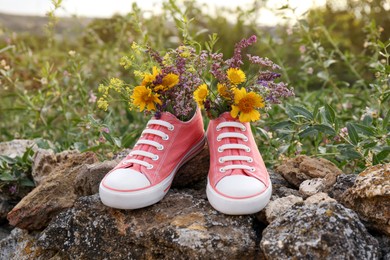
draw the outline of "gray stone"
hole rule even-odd
[[[322,192],[324,189],[325,188],[324,179],[320,178],[314,178],[312,179],[306,180],[301,183],[299,187],[299,191],[304,197],[308,197],[320,192]]]
[[[75,179],[74,186],[76,192],[78,196],[84,196],[91,195],[95,194],[99,192],[99,185],[104,176],[118,164],[120,160],[113,160],[109,161],[99,162],[81,168]]]
[[[362,220],[364,220],[369,227],[385,234],[390,235],[390,163],[386,164],[376,165],[368,168],[358,175],[353,186],[346,191],[342,200],[344,204],[354,210]]]
[[[261,253],[258,249],[258,234],[253,228],[255,220],[254,216],[227,216],[217,212],[212,208],[204,197],[204,187],[202,190],[172,189],[161,202],[146,208],[135,210],[119,210],[106,207],[100,201],[98,195],[82,197],[76,201],[74,207],[60,213],[42,233],[39,239],[39,244],[45,250],[49,250],[61,253],[72,259],[204,259],[212,258],[219,259],[247,259],[262,258]]]
[[[37,146],[35,142],[31,140],[17,139],[14,140],[6,142],[0,142],[0,155],[3,155],[14,158],[18,156],[22,156],[25,153],[26,149],[32,147],[33,151],[37,149]]]
[[[334,198],[335,199],[340,202],[342,202],[342,201],[345,196],[344,197],[344,192],[351,187],[352,187],[356,179],[357,175],[353,174],[342,174],[338,176],[337,177],[336,181],[333,186],[329,187],[327,191],[330,197]]]
[[[304,202],[306,204],[317,204],[327,202],[336,202],[336,200],[330,197],[329,196],[327,193],[319,192],[321,193],[317,193],[307,198]]]
[[[263,231],[263,235],[260,245],[265,255],[266,259],[327,259],[331,260],[338,259],[379,259],[380,253],[377,240],[369,234],[364,226],[354,212],[338,203],[325,203],[305,205],[296,204],[289,210],[276,219]]]
[[[335,165],[331,162],[325,159],[321,158],[313,158],[303,155],[283,161],[285,162],[274,168],[276,172],[281,174],[291,185],[298,188],[303,181],[315,178],[325,178],[325,186],[329,187],[333,185],[338,175],[342,174],[342,171]]]
[[[275,200],[269,202],[265,209],[267,222],[269,223],[271,222],[287,210],[291,208],[294,204],[298,203],[303,202],[303,198],[292,195],[288,195],[290,196],[275,199]]]

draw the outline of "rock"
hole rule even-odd
[[[161,202],[146,208],[135,210],[119,210],[106,207],[101,203],[97,194],[79,198],[75,203],[74,207],[60,213],[41,234],[38,243],[45,250],[49,250],[61,252],[71,259],[205,259],[209,258],[222,259],[252,259],[261,257],[261,253],[258,249],[259,233],[254,228],[255,218],[251,216],[227,216],[217,212],[212,208],[204,197],[205,189],[200,190],[186,189],[172,189]]]
[[[306,205],[311,204],[318,204],[326,202],[337,202],[336,200],[330,197],[329,197],[327,193],[319,192],[321,193],[317,193],[307,198],[304,202]]]
[[[78,196],[84,196],[91,195],[95,194],[99,192],[99,186],[100,182],[106,174],[116,166],[119,162],[119,160],[113,160],[109,161],[100,162],[81,168],[75,180],[75,190]]]
[[[265,209],[266,217],[268,223],[272,222],[275,219],[287,210],[291,208],[294,204],[301,202],[303,202],[303,198],[292,195],[288,195],[290,196],[275,199],[275,200],[269,202]]]
[[[38,247],[34,246],[35,242],[35,237],[28,234],[27,230],[18,229],[20,228],[14,228],[9,236],[0,241],[0,259],[14,259],[23,260],[36,259],[36,252],[40,250]]]
[[[297,189],[292,189],[290,184],[278,173],[277,173],[270,169],[268,169],[268,173],[269,173],[272,185],[272,195],[270,201],[273,201],[279,198],[289,197],[288,196],[300,197],[302,196]],[[258,213],[256,214],[256,218],[262,223],[266,225],[268,225],[269,221],[267,220],[266,211],[266,207]]]
[[[64,167],[70,167],[81,164],[73,159],[79,156],[79,152],[75,150],[71,150],[60,152],[62,153],[55,154],[53,150],[38,149],[34,155],[32,169],[32,174],[34,181],[37,187],[47,176],[56,171],[54,169],[58,167],[58,165],[64,165]],[[70,162],[75,164],[73,165],[68,163]]]
[[[36,230],[44,228],[52,218],[62,210],[73,206],[73,204],[77,197],[74,186],[75,179],[81,169],[87,165],[99,161],[94,153],[88,152],[83,154],[73,153],[64,156],[64,160],[61,160],[47,177],[43,179],[42,183],[20,201],[8,214],[9,223],[20,228],[30,230]]]
[[[276,172],[281,174],[289,183],[298,188],[302,182],[309,179],[318,178],[325,178],[326,180],[325,184],[330,187],[335,181],[337,176],[343,172],[335,165],[331,162],[325,159],[321,158],[313,158],[303,155],[302,155],[295,158],[289,159],[285,161],[280,165],[275,168]]]
[[[277,218],[263,231],[263,235],[260,245],[265,255],[266,259],[372,259],[378,259],[380,255],[378,245],[378,241],[370,235],[355,213],[338,203],[326,203],[302,205],[297,204]]]
[[[14,158],[18,156],[22,156],[28,148],[33,147],[31,148],[35,151],[37,148],[37,146],[35,142],[31,140],[17,139],[14,140],[6,142],[1,142],[0,145],[0,155],[3,155]]]
[[[380,232],[390,235],[390,163],[386,164],[376,165],[368,168],[359,174],[356,179],[354,185],[345,192],[343,201],[347,207],[351,208],[358,213],[359,217],[366,222],[369,227],[375,229]]]
[[[386,260],[390,260],[390,236],[385,235],[380,233],[374,232],[371,233],[374,237],[379,243],[379,247],[381,250],[382,255],[381,259]]]
[[[299,191],[304,197],[308,197],[320,192],[322,192],[324,189],[325,188],[324,179],[320,178],[316,178],[312,179],[306,180],[301,183],[299,187]]]
[[[345,196],[344,197],[344,192],[351,187],[352,187],[356,179],[357,175],[353,174],[342,174],[338,176],[337,177],[336,181],[333,186],[329,187],[327,191],[330,197],[334,198],[335,199],[340,202],[342,202],[342,200]]]
[[[175,177],[172,183],[172,188],[179,188],[188,187],[193,184],[202,180],[207,179],[209,168],[210,163],[209,156],[209,150],[206,145],[203,150],[196,156],[188,162],[181,167]]]

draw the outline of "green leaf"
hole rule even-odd
[[[289,108],[293,111],[295,115],[300,115],[309,120],[313,120],[313,114],[305,108],[300,106],[290,106]]]
[[[358,134],[354,125],[350,123],[347,123],[346,127],[347,127],[349,139],[351,140],[352,144],[357,145],[359,141],[359,137]]]
[[[336,134],[335,130],[331,127],[327,125],[323,124],[318,124],[320,125],[314,125],[313,128],[325,134],[332,135],[330,136],[336,135]]]
[[[383,120],[382,130],[383,129],[385,132],[387,129],[387,127],[389,123],[390,119],[390,109],[387,113],[387,114]]]
[[[384,160],[389,156],[390,152],[390,150],[384,150],[378,153],[379,154],[374,154],[373,157],[373,162],[374,166],[376,164],[382,163],[381,162]]]
[[[31,187],[35,187],[35,183],[31,180],[26,178],[24,180],[23,178],[20,182],[21,185],[24,186]]]
[[[323,64],[325,68],[327,68],[332,64],[337,62],[338,61],[333,59],[329,59],[325,61],[324,62]]]
[[[3,181],[14,181],[16,180],[15,176],[13,176],[7,172],[3,172],[0,176],[0,180]]]
[[[361,133],[368,136],[374,136],[376,133],[374,128],[372,127],[367,126],[362,124],[355,123],[354,126],[358,133]]]
[[[367,149],[375,147],[377,144],[377,143],[375,140],[374,142],[370,142],[363,145],[362,147],[365,149]]]
[[[325,71],[321,71],[317,73],[317,77],[325,81],[328,81],[329,79],[329,74]]]
[[[16,159],[14,158],[12,158],[8,156],[0,155],[0,162],[3,161],[7,163],[8,164],[14,164],[16,163]]]
[[[266,138],[266,140],[269,140],[269,136],[267,131],[264,129],[260,127],[257,127],[256,129],[258,133],[261,133],[259,134]]]
[[[335,122],[336,114],[334,110],[329,104],[325,104],[325,108],[324,106],[325,112],[325,116],[327,119],[329,123],[334,124]]]
[[[361,157],[361,155],[357,152],[354,150],[351,149],[349,150],[342,151],[342,155],[348,158],[349,159],[360,159]]]
[[[107,141],[112,145],[115,145],[115,142],[111,135],[103,131],[102,134]]]
[[[362,121],[363,125],[369,126],[372,125],[373,120],[371,116],[369,115],[365,115]]]
[[[294,124],[293,122],[289,121],[282,121],[280,122],[275,124],[271,126],[271,129],[276,130],[280,129],[289,128],[293,126]]]
[[[316,103],[316,104],[313,110],[313,118],[317,118],[317,117],[319,110],[319,103]]]
[[[308,136],[314,136],[318,135],[318,132],[314,127],[310,126],[308,127],[302,131],[298,133],[298,134],[300,138],[304,138]]]

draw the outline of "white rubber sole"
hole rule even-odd
[[[99,195],[101,200],[104,205],[114,208],[123,209],[136,209],[146,207],[154,204],[160,201],[166,195],[173,180],[175,175],[181,166],[191,159],[200,152],[203,148],[205,144],[205,137],[189,151],[183,158],[177,166],[166,179],[165,179],[160,183],[152,187],[137,191],[131,192],[124,192],[111,190],[105,187],[100,182],[99,189]]]
[[[240,199],[235,199],[226,197],[219,194],[213,189],[209,183],[207,185],[206,191],[209,202],[215,209],[222,213],[229,215],[244,215],[256,213],[263,209],[267,205],[270,200],[272,193],[272,184],[262,193],[257,196],[248,198]]]

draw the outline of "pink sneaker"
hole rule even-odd
[[[229,112],[226,112],[218,118],[210,121],[207,132],[207,136],[210,153],[210,167],[208,177],[207,192],[207,196],[210,203],[214,208],[223,213],[233,215],[239,215],[256,213],[265,207],[269,201],[271,196],[272,190],[271,182],[266,168],[253,137],[249,123],[242,123],[237,120],[232,118]]]
[[[159,120],[152,118],[148,123],[146,128],[128,156],[123,160],[111,171],[104,177],[100,184],[99,191],[101,200],[105,205],[116,208],[125,209],[135,209],[145,207],[156,203],[162,199],[168,191],[175,175],[179,168],[186,162],[195,156],[204,146],[205,142],[203,122],[200,110],[198,109],[192,119],[186,122],[181,121],[168,112],[164,112]]]

